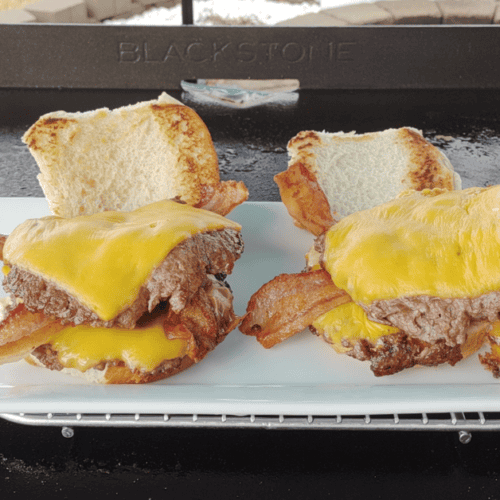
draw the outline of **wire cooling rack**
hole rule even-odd
[[[421,413],[415,414],[327,416],[249,415],[245,416],[225,415],[165,414],[115,414],[111,413],[101,414],[61,414],[57,413],[37,414],[22,413],[16,414],[0,413],[0,418],[19,424],[39,426],[60,426],[64,437],[73,437],[75,427],[154,427],[159,428],[176,427],[233,428],[256,428],[274,430],[284,429],[337,430],[452,431],[458,432],[460,442],[465,444],[471,441],[471,431],[495,431],[500,429],[500,412],[478,412],[474,413],[452,412],[450,413]]]

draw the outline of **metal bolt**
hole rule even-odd
[[[471,441],[472,437],[471,433],[466,431],[462,431],[459,431],[459,441],[463,444],[467,444]]]
[[[61,431],[64,438],[71,438],[74,436],[74,432],[73,428],[64,426]]]

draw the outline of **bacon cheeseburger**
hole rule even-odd
[[[332,345],[337,351],[362,361],[369,361],[376,376],[393,374],[416,365],[435,366],[445,362],[453,365],[482,346],[488,337],[493,347],[492,353],[480,357],[484,365],[498,375],[500,344],[497,336],[500,307],[500,185],[487,188],[473,188],[460,191],[448,191],[440,189],[404,192],[396,199],[376,207],[347,216],[316,239],[314,249],[308,254],[309,268],[303,273],[277,276],[252,296],[240,328],[243,333],[255,336],[264,347],[269,348],[307,327]]]
[[[243,251],[239,225],[219,215],[170,200],[163,200],[126,213],[111,211],[68,219],[53,216],[25,221],[8,236],[3,251],[4,288],[10,295],[0,330],[0,362],[11,362],[25,357],[29,362],[55,370],[84,375],[88,380],[101,383],[146,383],[165,378],[181,371],[204,358],[239,323],[232,306],[233,295],[224,280]]]

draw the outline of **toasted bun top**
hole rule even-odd
[[[461,181],[447,157],[437,148],[425,139],[420,131],[410,127],[397,128],[384,131],[362,134],[339,132],[335,133],[303,131],[289,141],[288,146],[290,157],[289,165],[300,163],[314,175],[329,204],[332,216],[337,220],[357,211],[367,209],[393,199],[402,191],[409,189],[417,190],[439,188],[451,190],[461,188]]]
[[[210,134],[205,124],[196,112],[164,93],[157,99],[111,110],[104,108],[87,112],[70,113],[59,111],[44,115],[25,133],[23,140],[28,146],[40,169],[38,178],[53,214],[65,217],[90,214],[107,210],[131,210],[155,201],[177,197],[193,206],[199,203],[204,193],[204,186],[213,186],[219,183],[218,159]]]
[[[426,190],[420,192],[408,191],[392,201],[368,210],[355,213],[341,220],[326,233],[325,252],[325,266],[337,286],[345,290],[355,302],[368,305],[375,300],[386,300],[403,297],[430,296],[444,298],[460,298],[475,297],[500,289],[500,260],[498,256],[500,245],[500,185],[487,188],[472,188],[460,191]]]
[[[4,249],[4,262],[31,272],[55,283],[93,311],[104,321],[110,320],[135,300],[141,287],[154,268],[159,265],[173,248],[186,239],[197,233],[227,228],[242,229],[239,225],[215,213],[167,200],[163,200],[130,212],[111,211],[68,219],[53,216],[25,221],[13,231],[7,239]]]

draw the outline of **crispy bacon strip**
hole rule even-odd
[[[182,339],[188,341],[188,356],[195,362],[199,362],[225,338],[237,325],[241,318],[235,315],[232,306],[233,297],[231,291],[226,287],[215,281],[208,281],[197,293],[180,313],[170,310],[164,322],[164,328],[168,339]]]
[[[23,304],[19,304],[12,310],[4,321],[0,324],[0,363],[12,362],[22,358],[39,346],[45,343],[55,334],[62,330],[64,326],[61,322],[52,318],[46,316],[41,312],[30,312]]]
[[[243,182],[238,182],[231,180],[221,182],[215,185],[207,185],[203,186],[202,198],[196,207],[211,211],[219,214],[225,216],[236,207],[248,199],[248,190]]]
[[[317,236],[323,233],[335,223],[330,211],[330,206],[324,193],[321,189],[314,174],[309,171],[299,160],[292,165],[285,171],[278,174],[273,178],[279,187],[281,198],[291,216],[294,220],[296,225],[309,231]]]
[[[264,285],[252,296],[247,307],[247,312],[240,326],[241,332],[247,335],[255,336],[265,348],[269,348],[300,332],[313,323],[319,316],[340,305],[352,301],[351,297],[344,291],[335,286],[327,272],[323,269],[303,273],[280,275]]]

